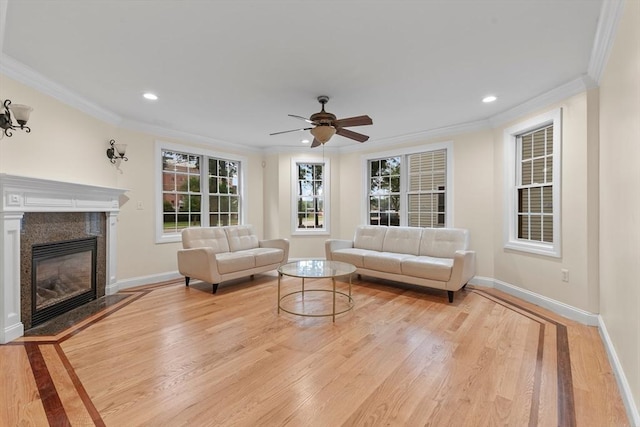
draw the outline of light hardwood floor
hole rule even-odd
[[[277,276],[264,274],[251,281],[236,281],[211,294],[209,285],[195,283],[187,289],[180,281],[127,290],[129,298],[55,336],[25,338],[0,347],[0,425],[197,426],[337,426],[378,425],[417,426],[629,426],[621,399],[597,329],[579,324],[497,291],[469,286],[449,305],[445,292],[390,286],[383,281],[354,280],[355,308],[332,322],[330,318],[303,318],[276,311]],[[328,287],[328,281],[307,281],[307,286]],[[308,296],[304,309],[313,309],[319,303]],[[298,279],[284,278],[284,286],[293,289]]]

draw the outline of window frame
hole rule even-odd
[[[364,224],[369,224],[370,213],[369,208],[369,161],[374,160],[392,157],[401,157],[400,190],[401,197],[400,212],[400,226],[408,226],[408,214],[407,209],[402,206],[408,206],[408,186],[409,172],[408,167],[403,167],[401,163],[407,164],[409,155],[430,152],[444,149],[446,152],[446,165],[445,206],[445,228],[450,228],[454,227],[454,202],[453,198],[454,190],[453,174],[454,164],[454,145],[452,141],[447,141],[443,142],[433,143],[423,145],[419,147],[413,147],[390,151],[369,153],[362,156],[362,182],[361,221]]]
[[[239,163],[238,177],[239,181],[238,189],[240,205],[238,220],[239,224],[244,224],[248,210],[248,201],[246,197],[246,172],[247,158],[243,156],[232,155],[190,146],[157,140],[154,147],[155,189],[155,244],[181,242],[181,231],[170,233],[164,232],[163,213],[164,209],[163,202],[163,180],[162,151],[174,151],[201,157],[200,182],[201,203],[200,207],[201,227],[209,226],[209,196],[208,187],[209,183],[208,176],[209,164],[208,159],[225,160]]]
[[[503,136],[504,152],[504,190],[505,200],[503,217],[504,221],[503,242],[504,248],[512,250],[557,258],[561,258],[561,174],[562,164],[561,160],[562,134],[562,109],[558,108],[539,115],[519,123],[504,130]],[[518,140],[520,136],[543,128],[553,124],[553,148],[552,155],[553,169],[552,173],[553,237],[553,243],[527,240],[518,238],[518,213],[517,193],[521,180],[521,160],[519,156],[521,149]]]
[[[292,235],[330,235],[330,202],[331,198],[330,189],[330,160],[327,158],[318,158],[296,157],[291,159],[291,231]],[[298,164],[323,164],[323,181],[322,185],[323,191],[323,203],[324,209],[323,224],[323,228],[303,229],[298,229],[298,210],[297,206],[298,198],[298,190],[297,186],[298,178]]]

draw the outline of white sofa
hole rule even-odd
[[[357,227],[353,240],[330,239],[325,242],[326,259],[340,261],[356,265],[358,275],[364,275],[421,286],[445,290],[447,291],[449,302],[453,302],[454,292],[462,289],[475,274],[475,252],[468,250],[469,233],[466,229],[438,228],[394,227],[362,225]]]
[[[182,241],[183,249],[177,251],[178,271],[185,277],[185,283],[187,287],[191,278],[213,284],[213,294],[221,282],[248,276],[276,269],[288,261],[289,247],[289,241],[285,239],[259,240],[251,224],[234,226],[189,228],[182,231]]]

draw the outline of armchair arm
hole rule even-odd
[[[266,248],[270,248],[283,249],[284,253],[282,264],[284,264],[288,262],[289,247],[291,245],[287,239],[271,239],[269,240],[263,240],[259,241],[259,247]]]
[[[350,240],[336,239],[328,239],[325,243],[325,255],[327,260],[332,260],[332,255],[333,251],[341,249],[352,248],[354,243]]]
[[[451,277],[447,285],[447,289],[455,291],[458,290],[468,282],[475,274],[475,251],[470,251],[456,250],[454,258],[454,262]]]
[[[199,248],[182,249],[177,252],[178,267],[179,273],[186,277],[194,278],[209,283],[218,283],[222,280],[218,271],[217,264],[216,254],[212,248],[208,247],[201,247]]]

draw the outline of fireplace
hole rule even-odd
[[[91,271],[84,267],[72,273],[63,272],[60,276],[86,276],[95,277],[95,298],[116,293],[119,285],[116,276],[117,221],[121,200],[126,201],[125,190],[114,188],[58,181],[0,173],[0,344],[6,343],[24,335],[24,330],[31,328],[33,311],[32,294],[37,293],[32,286],[34,268],[32,254],[33,249],[40,245],[96,238],[97,244],[95,266],[90,267]],[[36,262],[35,269],[42,268],[42,282],[51,281],[51,270],[58,270],[42,260]],[[65,253],[61,264],[73,263],[86,260],[87,255],[76,255]],[[87,291],[83,289],[71,298],[86,297]],[[49,302],[36,304],[49,309]]]
[[[32,288],[32,310],[31,325],[35,326],[79,306],[96,299],[96,279],[97,237],[36,245],[32,246],[32,276],[31,280]]]

